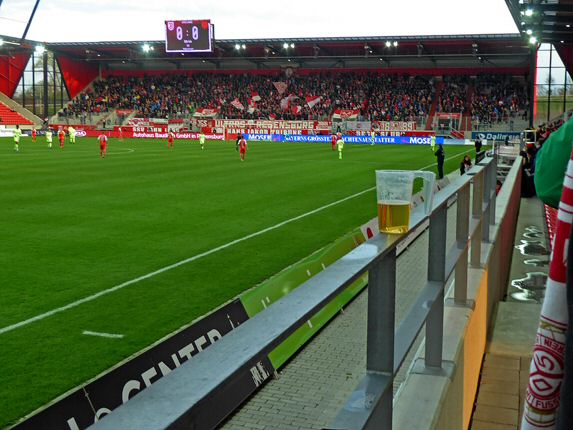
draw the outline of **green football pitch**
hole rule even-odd
[[[47,149],[42,136],[35,145],[26,137],[16,155],[10,138],[0,138],[0,287],[0,428],[5,426],[266,279],[376,216],[374,185],[376,169],[435,169],[435,157],[428,146],[384,145],[345,145],[343,161],[325,144],[251,143],[245,162],[240,161],[233,142],[208,142],[202,151],[197,142],[177,142],[173,150],[167,149],[165,141],[143,140],[110,141],[107,158],[101,160],[96,139],[85,138],[60,150],[55,139],[53,149]],[[446,171],[457,170],[463,153],[472,153],[473,147],[446,146]],[[84,335],[84,331],[119,334],[122,338],[107,338]]]

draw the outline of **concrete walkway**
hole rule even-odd
[[[506,302],[499,302],[493,335],[489,343],[481,374],[481,378],[471,430],[517,430],[521,419],[524,398],[529,376],[529,369],[545,288],[545,279],[548,269],[549,252],[549,245],[542,204],[537,198],[522,199],[519,215],[507,297]]]

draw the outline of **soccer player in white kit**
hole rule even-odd
[[[344,146],[344,142],[342,138],[343,137],[340,137],[337,142],[338,153],[339,155],[339,159],[341,159],[343,158],[342,154]]]
[[[203,148],[204,150],[205,139],[205,135],[202,131],[199,135],[199,142],[202,150]]]
[[[52,142],[53,134],[51,130],[52,129],[48,129],[45,134],[47,145],[48,143],[48,148],[52,148]]]
[[[76,140],[76,130],[71,126],[68,127],[68,132],[70,140],[70,143],[75,144]]]

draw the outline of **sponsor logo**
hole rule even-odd
[[[246,138],[250,141],[271,141],[272,136],[271,135],[255,134],[247,134]]]
[[[431,138],[429,137],[410,137],[408,143],[413,144],[430,144],[431,142]]]
[[[76,136],[79,137],[83,137],[87,136],[87,132],[84,130],[77,130],[76,132]]]
[[[472,139],[491,140],[504,140],[507,136],[510,139],[518,138],[521,134],[517,132],[472,132]]]

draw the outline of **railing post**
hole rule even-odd
[[[469,222],[470,194],[469,183],[458,191],[457,198],[456,236],[457,247],[464,250],[456,264],[455,273],[454,303],[458,304],[465,304],[467,300],[467,288],[468,252]]]
[[[490,209],[489,216],[490,214],[489,221],[490,225],[494,225],[496,218],[496,199],[497,177],[497,154],[494,152],[490,167],[491,169],[491,183],[490,181],[491,189],[490,187],[491,197]]]
[[[476,221],[483,220],[482,208],[483,198],[483,171],[473,175],[472,200],[472,219]],[[473,235],[471,242],[471,263],[472,267],[481,267],[481,246],[483,222],[482,222]]]
[[[483,213],[482,216],[481,230],[482,234],[481,238],[484,243],[488,243],[490,239],[490,207],[489,203],[490,199],[491,179],[491,164],[486,165],[482,174],[483,179],[482,198],[483,203],[482,208]]]
[[[394,365],[395,302],[396,272],[396,249],[394,248],[377,264],[368,271],[368,312],[367,335],[367,371],[382,373],[393,377]],[[369,427],[379,429],[392,430],[392,407],[393,395],[391,387],[383,396],[376,411],[372,415],[368,423]]]
[[[436,299],[431,305],[431,309],[426,320],[425,367],[442,368],[443,326],[444,300],[446,249],[447,215],[447,209],[445,205],[434,211],[430,217],[429,234],[428,280],[433,283],[441,290]]]

